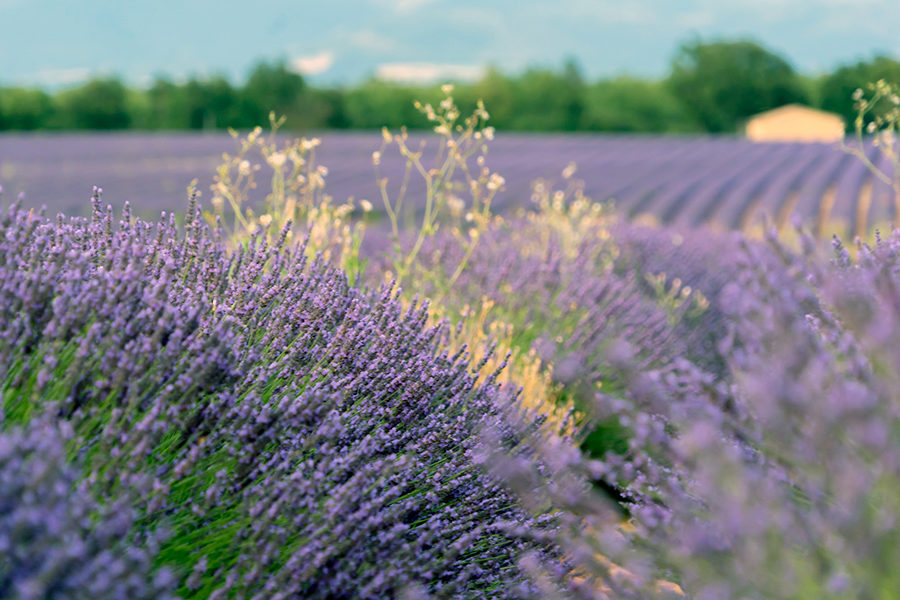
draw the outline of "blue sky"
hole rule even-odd
[[[703,39],[749,37],[786,56],[801,72],[816,73],[881,52],[900,57],[900,0],[477,0],[256,0],[252,2],[228,0],[0,0],[0,84],[38,85],[52,88],[76,83],[93,74],[117,74],[136,86],[148,83],[156,73],[176,78],[219,73],[240,82],[256,60],[283,58],[317,84],[355,83],[369,76],[414,79],[476,76],[488,63],[513,73],[532,65],[559,66],[566,57],[575,57],[590,80],[625,73],[653,78],[664,75],[677,44],[698,35]]]

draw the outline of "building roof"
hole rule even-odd
[[[845,128],[843,119],[839,115],[798,104],[788,104],[753,116],[748,120],[745,131],[748,138],[755,141],[784,141],[829,142],[843,140]]]

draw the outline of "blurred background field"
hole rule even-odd
[[[863,234],[874,226],[888,224],[895,218],[891,186],[873,176],[863,163],[832,142],[755,142],[736,137],[691,135],[674,137],[622,135],[499,133],[491,143],[486,162],[506,179],[505,189],[497,193],[495,208],[502,213],[513,206],[528,207],[532,179],[558,179],[564,167],[575,162],[578,176],[585,183],[585,194],[597,201],[611,201],[622,213],[641,222],[685,226],[712,225],[720,229],[758,230],[767,217],[781,228],[792,228],[791,214],[813,230],[823,231],[828,224],[850,234]],[[87,214],[92,185],[102,186],[107,201],[118,205],[128,199],[143,215],[154,217],[162,210],[180,210],[185,204],[184,188],[196,177],[205,202],[222,152],[235,152],[238,146],[228,134],[154,133],[64,133],[49,135],[6,134],[0,137],[0,177],[9,199],[18,191],[24,191],[26,206],[47,206],[49,213]],[[336,199],[367,199],[381,205],[371,156],[381,143],[381,134],[324,132],[316,159],[329,170],[325,178],[328,192]],[[394,184],[402,179],[404,163],[399,157],[384,156],[382,171]],[[888,158],[869,144],[866,152],[883,170],[891,171]],[[424,198],[424,182],[411,179],[410,198]],[[413,144],[429,139],[424,134],[412,135]],[[435,152],[435,140],[425,150]]]

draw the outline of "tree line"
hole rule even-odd
[[[678,46],[666,77],[654,80],[625,76],[587,82],[575,61],[567,61],[562,69],[532,68],[513,76],[492,68],[477,82],[457,84],[453,95],[462,109],[474,108],[477,98],[483,98],[496,128],[513,131],[568,131],[658,133],[729,133],[739,131],[748,116],[789,103],[799,103],[837,113],[851,130],[856,113],[852,97],[853,91],[881,78],[900,85],[900,62],[886,55],[843,65],[830,72],[814,76],[798,73],[786,58],[752,40],[704,41],[697,39]],[[441,98],[437,86],[402,85],[373,78],[349,87],[314,87],[282,61],[258,62],[242,85],[236,85],[223,76],[193,77],[180,84],[161,76],[145,89],[129,87],[116,77],[94,78],[78,86],[52,93],[36,88],[0,87],[0,130],[190,130],[243,129],[267,124],[270,110],[287,117],[285,127],[296,131],[330,129],[368,129],[427,126],[427,122],[412,105],[414,100],[437,102]]]

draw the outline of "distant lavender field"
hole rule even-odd
[[[653,137],[633,136],[501,134],[491,143],[487,165],[507,179],[506,189],[496,197],[498,210],[529,203],[531,181],[538,177],[555,178],[569,162],[575,161],[587,195],[597,200],[613,199],[620,210],[631,217],[647,214],[662,222],[690,226],[713,222],[726,228],[743,228],[758,221],[763,212],[782,221],[795,212],[810,224],[830,219],[842,222],[852,231],[893,218],[889,187],[873,180],[860,161],[828,143],[754,143],[736,137]],[[46,205],[51,213],[86,214],[92,185],[104,187],[104,200],[116,206],[128,199],[147,216],[160,210],[183,209],[186,185],[198,177],[201,191],[208,189],[222,153],[236,151],[236,142],[226,134],[147,133],[85,134],[0,135],[0,179],[7,202],[24,190],[26,206]],[[327,188],[334,198],[367,198],[380,205],[370,154],[381,146],[379,133],[325,133],[316,161],[328,167]],[[396,185],[402,176],[402,162],[390,150],[382,160],[383,173]],[[412,198],[421,192],[414,177]]]

